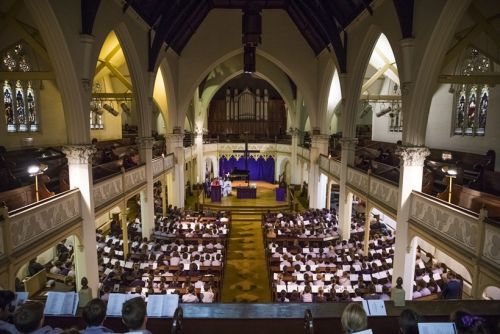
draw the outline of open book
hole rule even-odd
[[[121,317],[122,315],[122,307],[124,302],[128,300],[140,296],[136,294],[129,294],[111,293],[109,296],[107,307],[106,315],[112,317]]]
[[[418,323],[418,327],[419,333],[424,334],[456,334],[456,330],[455,323],[445,322],[447,323]]]
[[[78,306],[79,298],[78,294],[75,292],[57,292],[49,291],[47,294],[47,300],[45,304],[44,313],[46,315],[75,315]]]
[[[148,297],[147,308],[147,317],[173,317],[175,311],[178,306],[179,302],[179,296],[176,294],[165,294],[161,295],[151,295]]]

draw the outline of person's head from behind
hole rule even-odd
[[[0,320],[6,320],[14,311],[13,307],[14,308],[12,303],[15,299],[16,298],[14,292],[13,292],[9,290],[0,290]]]
[[[125,325],[131,330],[144,329],[146,324],[147,319],[146,314],[146,305],[142,297],[137,297],[129,300],[124,303],[122,309],[122,320]]]
[[[101,326],[106,316],[106,306],[105,302],[100,299],[96,298],[91,300],[85,307],[82,314],[82,317],[87,326]]]
[[[34,301],[28,301],[21,305],[16,311],[14,315],[14,323],[17,330],[22,333],[30,333],[36,330],[42,326],[44,318],[43,312],[44,310],[44,306],[42,303]]]
[[[402,334],[417,334],[419,333],[418,328],[418,324],[421,320],[419,315],[414,311],[410,309],[404,309],[401,313],[399,319],[399,323],[400,329]]]
[[[485,319],[464,311],[456,311],[450,315],[450,320],[455,323],[457,329],[457,333],[462,334],[489,334],[489,330],[487,328]]]
[[[367,325],[367,317],[366,313],[361,305],[357,303],[350,303],[344,310],[341,317],[341,323],[344,330],[347,334],[354,333],[366,329]]]

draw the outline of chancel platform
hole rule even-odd
[[[237,188],[247,188],[243,191],[248,190],[248,184],[244,181],[234,181],[232,184],[232,188],[231,195],[221,198],[220,202],[215,202],[208,198],[203,198],[201,195],[199,199],[199,204],[208,209],[223,210],[232,207],[244,207],[253,208],[257,207],[272,210],[288,210],[289,206],[288,202],[278,201],[277,202],[275,192],[278,187],[278,185],[263,181],[254,181],[250,183],[256,187],[250,190],[255,191],[255,198],[250,198],[246,197],[242,198],[238,198]]]

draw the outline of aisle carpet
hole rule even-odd
[[[247,213],[243,214],[233,213],[231,231],[228,241],[226,266],[224,274],[221,302],[233,302],[262,303],[271,302],[271,297],[265,251],[264,252],[263,238],[261,226],[261,215]]]

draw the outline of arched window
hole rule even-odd
[[[3,84],[3,92],[4,110],[7,128],[7,132],[21,132],[38,131],[38,110],[32,81],[18,80],[5,80]],[[12,48],[6,51],[2,57],[2,64],[5,69],[10,72],[28,72],[32,68],[27,56],[24,51],[24,44],[18,43]]]
[[[461,84],[457,90],[455,97],[454,130],[454,135],[480,136],[484,136],[485,132],[489,95],[489,87],[485,84]],[[471,48],[466,49],[466,56],[463,62],[460,70],[460,74],[465,75],[479,74],[487,72],[491,70],[490,59],[483,55],[476,49]]]

